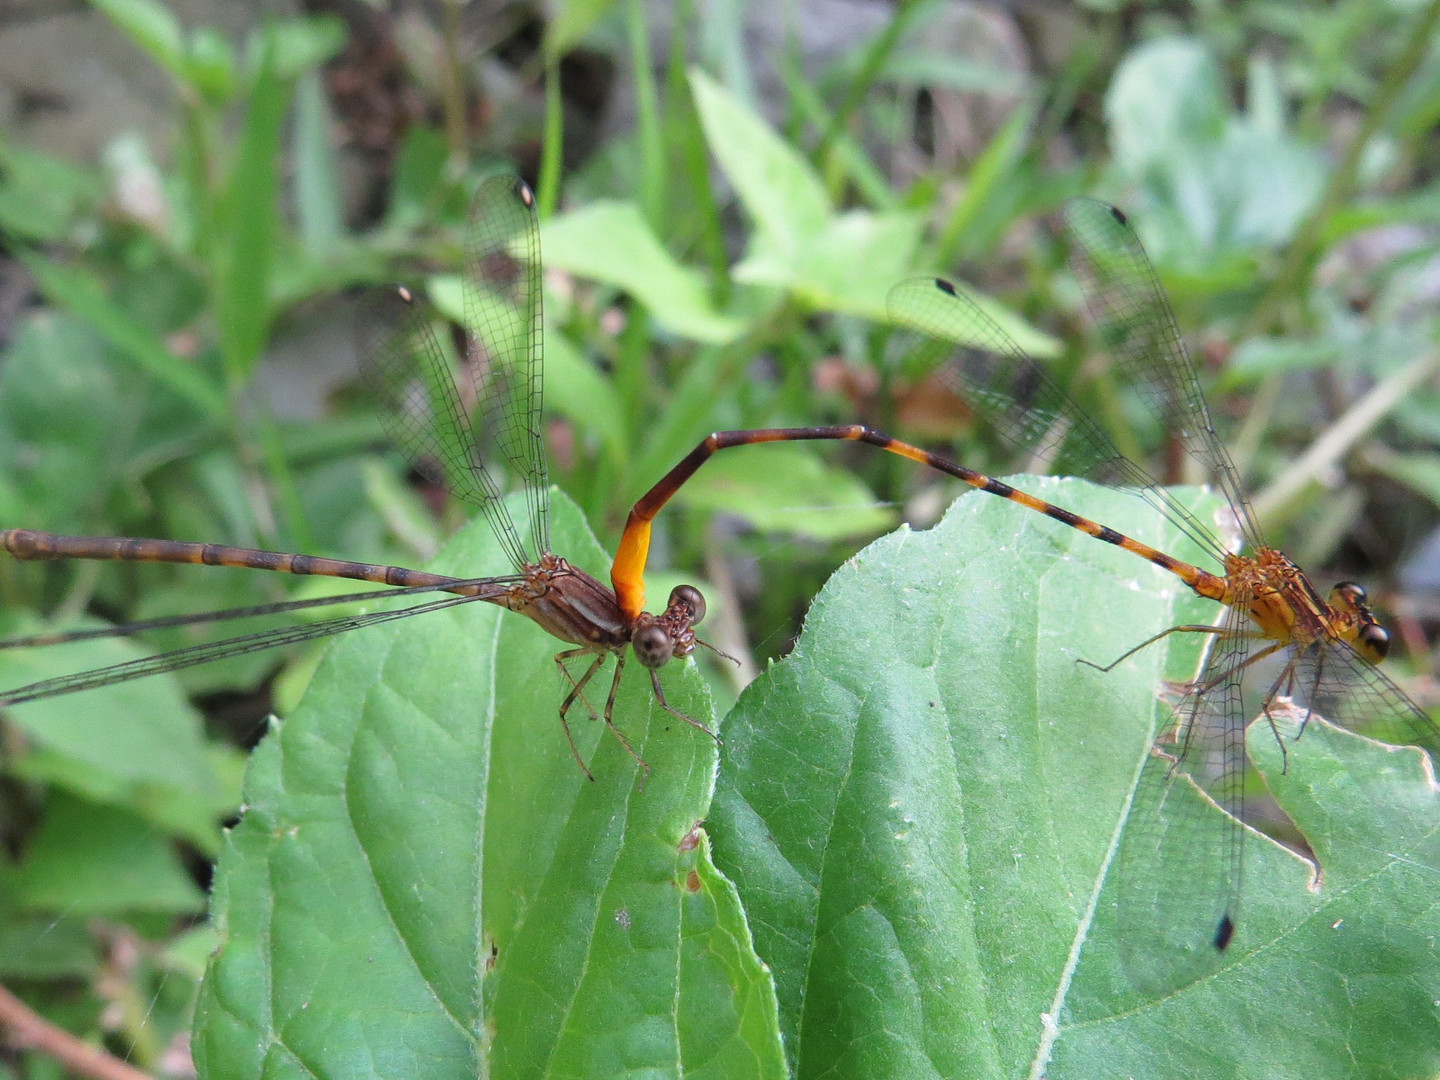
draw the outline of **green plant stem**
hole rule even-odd
[[[1281,267],[1235,340],[1244,341],[1266,332],[1281,307],[1297,289],[1318,251],[1324,228],[1343,201],[1351,196],[1366,147],[1385,121],[1398,96],[1428,54],[1436,28],[1440,23],[1440,0],[1432,0],[1418,19],[1403,53],[1387,71],[1376,96],[1337,168],[1331,173],[1318,206],[1306,220],[1286,252]],[[1240,449],[1259,446],[1260,432],[1268,422],[1267,410],[1252,410],[1234,441]],[[1260,385],[1259,397],[1277,399],[1281,376],[1270,376]],[[1247,457],[1237,453],[1236,460],[1243,472]]]
[[[884,66],[889,59],[913,16],[923,6],[913,0],[907,0],[899,6],[890,22],[881,34],[877,36],[866,51],[860,69],[847,88],[845,96],[830,121],[816,148],[814,160],[823,161],[832,144],[847,126],[855,112],[871,91]]]
[[[537,212],[542,221],[552,215],[558,203],[558,193],[563,157],[563,103],[561,99],[558,59],[547,50],[545,74],[545,133],[537,183]]]
[[[1364,151],[1387,117],[1394,103],[1429,51],[1436,28],[1440,23],[1440,0],[1432,0],[1419,19],[1401,56],[1387,70],[1379,91],[1339,164],[1331,174],[1318,205],[1302,225],[1270,287],[1257,305],[1238,338],[1244,340],[1264,332],[1278,309],[1298,287],[1300,279],[1314,256],[1325,226],[1342,202],[1351,195]]]
[[[664,229],[667,176],[665,143],[660,120],[660,108],[649,43],[649,32],[644,9],[640,0],[629,0],[626,9],[627,35],[633,69],[637,114],[637,131],[640,154],[640,184],[639,199],[642,212],[650,226],[663,235]]]
[[[459,46],[463,0],[445,0],[442,6],[441,88],[444,132],[452,160],[463,161],[467,153],[465,94],[459,52]]]

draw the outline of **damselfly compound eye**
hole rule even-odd
[[[1357,583],[1351,582],[1342,582],[1333,587],[1332,597],[1342,597],[1355,605],[1365,605],[1368,601],[1368,594],[1364,587]]]
[[[664,666],[671,657],[674,645],[671,635],[662,626],[652,623],[638,629],[631,638],[632,647],[638,660],[646,667],[654,669]]]
[[[1363,627],[1359,635],[1360,640],[1378,659],[1383,659],[1388,655],[1391,639],[1389,632],[1383,627],[1375,623],[1369,623]]]
[[[691,625],[697,624],[703,621],[706,613],[706,603],[700,591],[691,585],[680,585],[673,589],[669,598],[669,606],[673,607],[678,604],[682,603],[688,607],[692,613],[690,619]]]

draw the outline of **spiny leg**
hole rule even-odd
[[[643,771],[638,787],[643,790],[644,783],[650,772],[650,767],[636,751],[623,733],[613,722],[613,709],[620,687],[626,659],[626,652],[617,653],[617,664],[603,715],[604,721],[609,731],[632,757]]]
[[[1262,709],[1282,754],[1282,774],[1288,773],[1288,748],[1270,711],[1272,705],[1276,699],[1282,696],[1293,699],[1295,674],[1298,666],[1298,656],[1292,655],[1264,697]],[[1306,695],[1305,713],[1299,723],[1295,739],[1299,739],[1303,734],[1313,713],[1314,692]],[[1269,655],[1283,647],[1285,643],[1279,643],[1257,654],[1254,660]]]
[[[564,651],[556,655],[555,660],[562,673],[572,689],[562,704],[561,709],[562,714],[567,713],[569,708],[577,698],[586,708],[592,720],[598,719],[599,715],[584,696],[583,689],[603,661],[605,654],[601,653],[598,658],[598,662],[592,664],[585,674],[578,682],[570,673],[564,662],[579,656],[594,656],[593,650],[585,648],[578,648]]]
[[[607,654],[600,653],[589,666],[579,680],[574,679],[565,666],[565,661],[580,655],[589,655],[592,651],[584,648],[563,651],[554,657],[558,668],[572,685],[572,689],[562,702],[559,711],[559,717],[568,744],[577,763],[587,778],[593,781],[594,777],[580,755],[568,723],[567,714],[577,697],[584,702],[592,717],[596,714],[583,697],[583,689],[604,663]]]
[[[1229,668],[1198,688],[1198,692],[1202,694],[1207,693],[1227,679],[1234,673],[1242,670],[1272,655],[1276,652],[1286,647],[1289,643],[1282,641],[1276,641],[1255,653],[1247,657],[1240,663]],[[1260,637],[1258,633],[1244,633],[1242,637]],[[1272,686],[1272,695],[1275,688]]]
[[[664,710],[704,733],[713,739],[717,747],[723,745],[719,736],[706,725],[692,718],[675,708],[669,705],[663,693],[657,671],[651,668],[650,674],[655,698]]]
[[[1199,714],[1199,703],[1205,695],[1238,670],[1273,652],[1280,645],[1274,645],[1247,659],[1236,670],[1228,669],[1204,684],[1190,684],[1184,700],[1192,703],[1189,717],[1184,717],[1178,710],[1185,707],[1184,702],[1176,706],[1181,718],[1176,730],[1180,743],[1177,753],[1168,771],[1172,775],[1188,755]],[[1232,626],[1205,624],[1184,624],[1168,628],[1146,639],[1123,653],[1108,664],[1103,666],[1082,658],[1077,658],[1076,662],[1106,674],[1144,649],[1175,633],[1197,633],[1213,635],[1216,639],[1259,638],[1263,636],[1256,631],[1238,630]]]
[[[1211,625],[1191,625],[1187,624],[1171,627],[1146,639],[1137,645],[1127,650],[1108,664],[1101,665],[1083,658],[1077,658],[1076,663],[1085,665],[1099,671],[1107,673],[1134,655],[1174,633],[1202,633],[1220,636],[1230,636],[1233,632],[1228,627]],[[1263,636],[1258,632],[1244,631],[1243,636],[1256,638]]]
[[[1248,656],[1239,663],[1225,668],[1206,682],[1193,686],[1189,692],[1192,699],[1199,701],[1225,682],[1259,661],[1286,647],[1287,642],[1274,642],[1264,648]],[[1206,631],[1231,640],[1260,637],[1259,633],[1250,631],[1237,632],[1225,627],[1201,628]],[[1275,688],[1273,687],[1264,702],[1262,709],[1278,741],[1280,736],[1269,711],[1269,704],[1273,697]],[[1182,760],[1188,753],[1193,732],[1193,716],[1192,721],[1186,728],[1181,756]],[[1176,631],[1192,630],[1188,627],[1175,627]],[[1281,743],[1282,757],[1286,751]]]

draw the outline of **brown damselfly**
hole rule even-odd
[[[944,470],[948,464],[922,450],[857,425],[716,432],[639,501],[612,572],[613,590],[550,550],[548,526],[548,475],[542,433],[543,344],[539,239],[533,194],[522,181],[501,175],[480,185],[472,205],[463,279],[466,337],[460,348],[448,348],[434,316],[407,288],[376,298],[368,321],[381,329],[365,360],[365,382],[376,394],[388,432],[428,477],[483,513],[515,571],[502,576],[456,578],[402,567],[222,545],[122,537],[74,537],[20,528],[0,531],[0,546],[20,560],[77,559],[198,564],[343,578],[390,586],[387,590],[159,618],[125,625],[16,638],[0,642],[0,648],[37,647],[232,619],[281,616],[333,604],[400,596],[435,596],[408,607],[365,611],[307,624],[285,625],[105,667],[47,679],[0,693],[1,708],[306,641],[479,600],[523,614],[569,646],[554,658],[569,687],[558,709],[571,751],[585,769],[566,719],[577,700],[592,712],[584,692],[612,653],[617,664],[601,715],[612,733],[637,758],[612,714],[629,652],[650,672],[653,694],[663,709],[710,735],[709,728],[668,705],[657,673],[669,660],[690,655],[698,644],[693,627],[706,613],[701,592],[685,584],[674,589],[660,615],[645,613],[642,575],[650,520],[675,490],[714,449],[779,441],[860,440]],[[498,464],[521,482],[527,509],[522,528],[503,502]],[[587,662],[576,676],[566,664],[577,659]]]

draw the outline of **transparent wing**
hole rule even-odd
[[[520,179],[501,175],[482,184],[473,200],[466,249],[464,306],[470,338],[466,368],[473,381],[477,408],[473,446],[488,434],[523,485],[527,496],[533,556],[548,552],[548,475],[543,438],[543,341],[540,243],[533,191]]]
[[[526,580],[520,575],[477,579],[449,579],[440,584],[372,590],[203,612],[185,613],[120,624],[30,635],[0,640],[0,650],[51,646],[89,640],[130,636],[161,629],[289,614],[316,608],[452,590],[458,587],[481,586],[479,598],[484,599],[505,594],[509,586]]]
[[[1122,964],[1131,983],[1147,994],[1164,995],[1194,982],[1217,968],[1239,923],[1243,865],[1243,832],[1246,717],[1242,689],[1245,662],[1253,642],[1239,610],[1231,608],[1197,681],[1189,686],[1156,741],[1140,777],[1117,858],[1117,921]]]
[[[1059,385],[1039,363],[1024,352],[985,309],[981,300],[965,287],[939,278],[916,278],[899,283],[889,292],[888,305],[892,322],[911,331],[891,344],[907,358],[905,363],[933,373],[1014,448],[1033,459],[1029,466],[1082,477],[1130,491],[1149,503],[1219,561],[1226,551],[1211,531],[1140,467],[1124,457],[1107,434]]]
[[[548,548],[548,485],[541,428],[541,358],[538,232],[530,190],[518,179],[501,175],[482,184],[472,204],[463,288],[466,334],[459,344],[436,332],[441,323],[432,308],[404,288],[375,298],[369,317],[378,339],[367,351],[364,374],[380,401],[380,413],[390,435],[425,475],[483,511],[515,568],[535,562]],[[501,462],[524,484],[528,507],[525,540],[502,501]]]
[[[1298,676],[1295,682],[1300,702],[1332,723],[1391,744],[1420,746],[1428,752],[1433,762],[1440,764],[1440,728],[1382,670],[1368,662],[1344,641],[1330,641],[1317,644],[1301,652],[1296,661]]]
[[[446,597],[403,608],[344,616],[309,625],[277,627],[219,641],[197,645],[123,663],[45,680],[0,693],[0,708],[68,693],[101,687],[165,672],[172,672],[217,660],[321,638],[413,615],[486,599],[505,591],[501,587],[497,593]]]
[[[1075,199],[1066,204],[1062,216],[1072,241],[1069,262],[1083,289],[1091,315],[1128,385],[1134,385],[1145,398],[1150,409],[1201,465],[1232,506],[1247,542],[1254,549],[1262,544],[1237,472],[1216,431],[1200,385],[1166,295],[1132,225],[1119,209],[1092,199]]]

